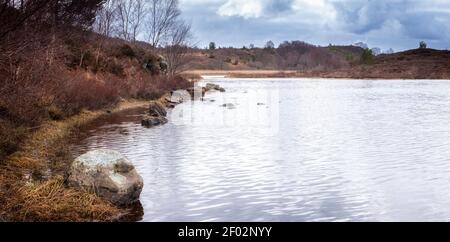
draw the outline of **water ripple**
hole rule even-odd
[[[145,213],[144,221],[450,221],[450,193],[446,192],[450,187],[450,81],[426,81],[322,80],[305,79],[301,80],[241,80],[214,80],[227,89],[227,93],[209,93],[206,98],[216,102],[196,102],[179,105],[170,114],[171,123],[152,129],[141,128],[138,115],[144,110],[137,110],[101,121],[87,128],[73,147],[74,154],[79,154],[89,149],[106,148],[118,150],[131,159],[144,178],[145,185],[141,198]],[[224,103],[235,103],[237,109],[226,109],[218,106]]]

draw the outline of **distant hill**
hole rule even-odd
[[[391,54],[383,54],[376,56],[370,64],[362,64],[327,72],[310,72],[310,75],[314,75],[323,77],[376,78],[389,78],[412,79],[450,79],[450,51],[445,50],[425,49],[415,49]]]
[[[193,49],[192,54],[192,60],[188,66],[188,70],[205,70],[230,71],[245,70],[249,71],[264,70],[271,70],[290,71],[289,76],[344,78],[390,78],[411,79],[450,79],[450,51],[430,49],[416,49],[400,52],[388,54],[371,55],[367,56],[365,49],[354,45],[344,46],[336,46],[332,45],[325,47],[316,46],[299,41],[285,42],[277,48],[258,48],[248,49],[224,48],[213,50]]]
[[[361,55],[364,49],[356,46],[337,46],[319,47],[301,41],[283,42],[278,48],[251,48],[253,49],[243,48],[239,49],[235,48],[223,48],[212,50],[193,49],[192,60],[188,66],[188,69],[193,70],[203,69],[204,70],[266,70],[270,69],[291,70],[298,70],[302,71],[309,70],[333,70],[349,66],[360,61]]]

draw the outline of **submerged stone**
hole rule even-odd
[[[227,103],[220,106],[223,107],[230,109],[234,109],[237,107],[232,103]]]

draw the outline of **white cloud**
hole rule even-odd
[[[229,0],[222,5],[221,5],[217,12],[220,16],[237,16],[245,18],[257,18],[262,16],[263,12],[264,6],[263,7],[264,2],[260,0],[248,0],[244,1],[238,0]]]
[[[329,1],[325,0],[316,0],[312,1],[308,0],[294,0],[293,2],[292,9],[297,15],[302,16],[306,18],[314,18],[315,21],[330,21],[335,20],[337,14],[335,9],[333,5]]]

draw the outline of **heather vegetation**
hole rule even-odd
[[[0,32],[0,119],[0,160],[15,151],[20,142],[28,132],[48,119],[61,119],[78,113],[84,109],[92,110],[115,105],[120,99],[137,98],[157,98],[169,90],[182,86],[188,85],[182,78],[176,77],[182,62],[187,38],[189,34],[189,26],[180,22],[177,1],[170,1],[172,5],[164,6],[168,1],[150,1],[149,6],[156,16],[163,11],[172,11],[169,22],[153,24],[157,30],[152,30],[152,43],[138,42],[135,37],[143,32],[145,1],[104,1],[100,0],[68,1],[29,1],[0,1],[0,22],[3,26]],[[163,48],[155,48],[156,44]]]

